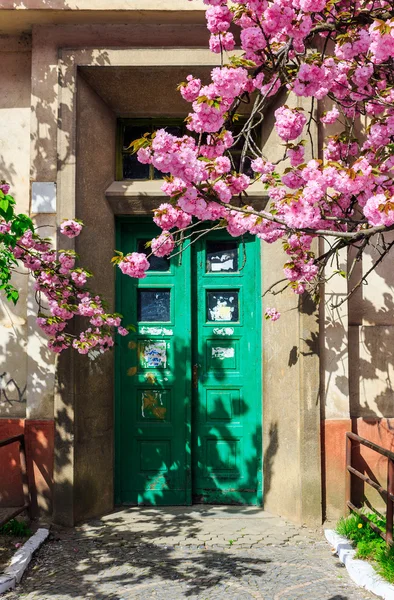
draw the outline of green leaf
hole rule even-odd
[[[143,148],[149,148],[151,141],[145,137],[150,135],[149,133],[145,133],[143,137],[133,141],[126,150],[131,150],[131,153],[134,154],[140,149]]]
[[[3,195],[4,196],[0,198],[0,213],[3,214],[7,211],[9,206],[9,202],[7,198]]]

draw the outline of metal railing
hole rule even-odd
[[[361,517],[365,521],[369,524],[372,529],[386,541],[389,545],[393,544],[393,513],[394,491],[394,452],[388,450],[374,443],[351,432],[346,432],[346,463],[348,474],[347,499],[347,506]],[[379,527],[368,518],[368,516],[364,513],[351,502],[351,476],[353,475],[357,477],[378,491],[386,501],[386,532],[382,531]],[[387,478],[387,490],[369,477],[357,470],[352,465],[352,442],[357,442],[362,445],[375,451],[388,459]]]
[[[18,507],[1,520],[0,521],[0,527],[26,510],[30,518],[31,516],[31,498],[28,474],[26,459],[25,438],[23,434],[1,440],[0,441],[0,448],[4,447],[11,444],[19,443],[20,468],[24,500],[23,506]]]

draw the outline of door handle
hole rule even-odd
[[[198,387],[198,364],[194,364],[192,370],[193,386],[196,390]]]

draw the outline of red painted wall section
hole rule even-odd
[[[346,432],[351,430],[351,419],[345,420],[327,420],[322,422],[322,429],[321,433],[322,445],[322,467],[323,517],[332,520],[337,519],[345,513],[346,479],[346,453],[345,438]]]
[[[325,517],[329,520],[335,520],[346,513],[346,452],[345,435],[347,431],[351,431],[381,446],[394,452],[394,419],[365,419],[359,418],[350,420],[327,420],[322,422],[322,453],[323,493],[324,503],[323,510]],[[387,487],[387,459],[375,452],[354,442],[352,454],[352,463],[355,468],[377,482],[385,488]],[[367,484],[352,476],[352,501],[357,505],[365,504],[365,500],[378,510],[384,509],[385,503],[377,492]]]
[[[383,487],[387,489],[387,459],[371,449],[353,443],[352,461],[356,469],[365,474]],[[381,446],[394,452],[394,419],[353,419],[353,432]],[[364,498],[375,508],[381,510],[385,510],[385,501],[372,487],[353,477],[352,480],[352,501],[357,505],[362,503]]]
[[[0,440],[24,433],[25,437],[28,471],[32,492],[33,512],[39,510],[49,514],[52,508],[53,467],[54,457],[54,421],[48,420],[0,419]],[[17,506],[23,504],[23,497],[20,473],[19,450],[19,444],[14,444],[0,449],[0,506],[4,507]]]

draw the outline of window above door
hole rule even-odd
[[[150,134],[159,129],[164,128],[171,134],[181,138],[184,134],[193,135],[187,130],[184,118],[169,118],[162,117],[158,118],[123,118],[118,120],[117,132],[116,153],[116,181],[149,181],[160,180],[163,178],[163,174],[151,165],[140,164],[136,156],[129,147],[133,141],[142,137],[146,132]],[[243,145],[243,137],[234,146],[231,150],[231,155],[236,169],[239,168]],[[242,117],[233,125],[233,131],[235,136],[240,132],[246,121],[246,117]],[[254,175],[250,169],[251,158],[247,156],[245,165],[247,174],[251,176]],[[255,143],[258,147],[261,143],[261,131],[253,133]]]
[[[183,118],[152,118],[148,119],[137,118],[135,119],[119,119],[118,123],[117,132],[116,180],[120,181],[125,180],[145,181],[160,180],[163,178],[163,174],[151,165],[140,164],[135,153],[134,155],[128,148],[133,141],[142,137],[146,132],[150,134],[159,129],[164,128],[171,134],[181,138],[186,132],[185,123]]]

